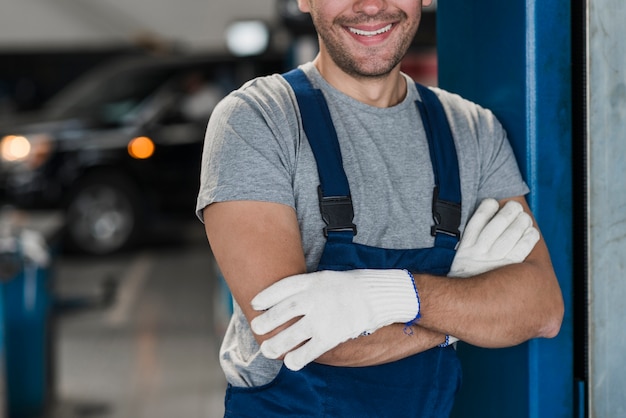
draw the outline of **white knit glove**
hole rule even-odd
[[[275,359],[286,353],[284,363],[290,369],[296,371],[343,342],[392,323],[409,323],[419,316],[419,298],[412,275],[407,270],[380,270],[364,269],[340,272],[334,271],[322,271],[288,277],[275,283],[258,294],[252,301],[252,307],[258,311],[267,311],[251,321],[252,330],[259,335],[263,335],[295,318],[303,317],[276,335],[262,343],[261,350],[265,357]]]
[[[460,242],[448,276],[453,277],[469,277],[507,265],[524,261],[540,238],[538,230],[533,227],[531,217],[523,211],[522,205],[514,201],[509,201],[499,210],[499,203],[493,199],[487,199],[482,201],[467,225]]]

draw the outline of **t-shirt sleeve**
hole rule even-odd
[[[296,148],[294,138],[298,136],[297,121],[293,120],[294,111],[289,112],[289,93],[274,79],[274,88],[264,81],[256,80],[229,95],[217,105],[209,121],[206,133],[201,165],[200,184],[195,213],[202,222],[202,210],[211,203],[238,200],[246,200],[272,202],[294,206],[292,179],[295,163]]]
[[[494,198],[498,200],[525,195],[530,191],[521,174],[518,163],[504,128],[491,111],[479,107],[480,122],[478,126],[479,132],[477,137],[480,157],[479,164],[480,172],[477,197],[479,201],[488,198]]]
[[[527,195],[529,189],[522,176],[514,153],[504,128],[493,112],[456,94],[436,89],[439,94],[449,119],[457,148],[464,203],[470,208],[474,207],[485,198],[493,198],[499,200],[513,197]]]

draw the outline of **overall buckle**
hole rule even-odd
[[[324,197],[321,187],[320,185],[318,188],[318,193],[322,218],[327,225],[324,229],[324,236],[328,238],[328,232],[344,232],[351,231],[355,236],[357,233],[357,229],[355,224],[353,223],[354,213],[351,197],[349,196],[334,196]]]
[[[461,221],[461,205],[457,203],[439,199],[439,190],[437,186],[434,189],[432,209],[433,219],[435,223],[431,228],[431,235],[435,237],[437,233],[443,233],[460,239],[460,233],[459,229]]]

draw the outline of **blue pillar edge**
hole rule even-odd
[[[0,417],[4,418],[6,416],[7,402],[6,387],[5,344],[6,339],[5,332],[4,298],[4,294],[3,285],[0,285]]]
[[[458,397],[452,416],[465,417],[574,417],[573,343],[572,164],[571,49],[570,4],[568,0],[522,0],[469,2],[465,0],[447,0],[438,4],[438,29],[439,85],[444,89],[455,92],[492,110],[506,128],[523,174],[531,189],[528,199],[549,248],[555,270],[565,298],[566,312],[560,335],[553,339],[537,339],[510,349],[490,350],[477,348],[461,343],[458,347],[464,370],[464,386]]]

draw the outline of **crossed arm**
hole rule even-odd
[[[475,345],[486,347],[500,347],[514,345],[534,337],[554,337],[558,332],[563,314],[563,303],[561,293],[553,271],[545,243],[541,239],[525,261],[461,280],[427,275],[414,275],[421,301],[421,318],[410,337],[403,332],[404,324],[392,324],[384,327],[369,336],[349,340],[322,355],[316,361],[337,366],[365,366],[393,361],[431,348],[443,342],[447,333]],[[208,240],[232,293],[249,321],[262,313],[252,309],[251,301],[260,292],[283,278],[305,272],[305,263],[295,211],[287,206],[270,203],[242,201],[212,204],[203,211]],[[275,335],[297,320],[292,321],[267,334],[255,336],[260,343]],[[512,199],[521,203],[525,211],[530,212],[523,197]]]

